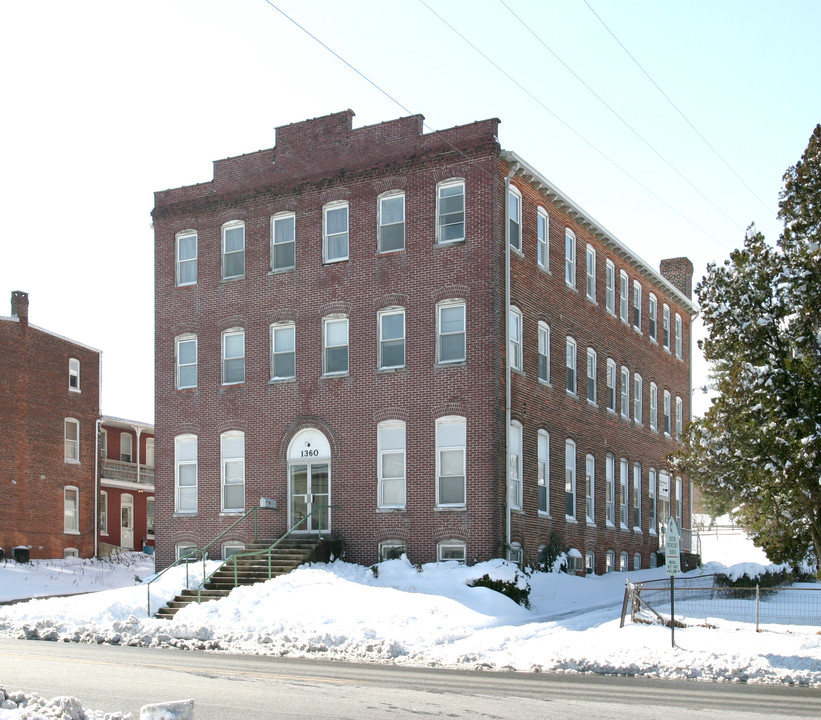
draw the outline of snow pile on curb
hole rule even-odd
[[[0,720],[10,720],[19,718],[27,720],[131,720],[132,716],[130,713],[123,714],[118,712],[110,713],[84,709],[80,702],[76,698],[67,696],[56,697],[48,700],[35,693],[29,694],[20,691],[8,692],[0,687]]]

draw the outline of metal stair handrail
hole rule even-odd
[[[208,549],[221,539],[238,525],[248,518],[252,513],[254,516],[254,536],[255,542],[258,538],[258,511],[261,509],[268,509],[277,510],[277,508],[271,508],[259,506],[255,506],[249,510],[225,530],[201,549],[195,548],[178,559],[158,573],[150,580],[146,583],[147,597],[147,617],[151,617],[150,592],[150,585],[157,580],[169,570],[174,567],[185,564],[186,574],[186,580],[185,587],[189,590],[189,574],[188,570],[190,563],[198,560],[198,555],[202,554],[203,572],[203,577],[205,574],[205,563],[208,558]]]
[[[234,586],[238,587],[238,571],[237,558],[252,557],[267,554],[268,564],[268,579],[272,578],[272,552],[301,525],[307,521],[318,510],[320,520],[318,532],[318,539],[322,541],[322,509],[336,509],[340,506],[321,504],[299,520],[269,547],[258,550],[236,553],[227,559],[207,577],[203,577],[197,588],[197,603],[201,604],[201,593],[205,585],[214,575],[225,567],[229,562],[233,562],[234,576]]]

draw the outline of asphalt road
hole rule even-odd
[[[308,719],[341,718],[355,720],[432,717],[526,720],[562,718],[649,720],[725,720],[821,717],[821,690],[780,686],[704,683],[605,676],[444,670],[433,668],[412,668],[173,650],[0,639],[0,685],[9,690],[36,692],[48,698],[60,695],[75,695],[87,710],[131,712],[136,720],[143,704],[195,698],[194,720]]]

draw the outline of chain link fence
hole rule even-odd
[[[769,588],[758,587],[742,588],[719,587],[715,585],[715,575],[706,575],[694,578],[676,578],[674,590],[675,616],[676,623],[709,625],[715,620],[755,624],[757,632],[764,624],[783,624],[821,627],[821,587],[808,586]],[[622,628],[628,615],[632,622],[670,625],[671,612],[671,583],[670,578],[636,583],[627,580],[621,619]]]

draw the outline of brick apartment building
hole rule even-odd
[[[7,557],[13,557],[14,548],[26,548],[28,558],[61,558],[67,555],[90,557],[95,556],[95,515],[96,421],[99,416],[100,370],[101,352],[29,324],[29,301],[26,292],[14,291],[11,297],[11,317],[0,317],[0,431],[4,440],[0,449],[0,475],[3,480],[3,511],[0,515],[0,546]]]
[[[496,118],[427,134],[418,115],[353,130],[351,110],[277,128],[276,147],[215,162],[213,181],[156,193],[153,215],[156,246],[156,483],[158,568],[169,564],[178,550],[213,540],[264,497],[276,500],[278,511],[259,516],[266,535],[275,538],[307,516],[297,531],[329,534],[344,541],[348,560],[369,563],[405,550],[413,563],[452,558],[472,562],[505,555],[529,563],[552,541],[566,550],[576,570],[602,572],[656,563],[662,525],[671,513],[688,528],[691,501],[689,480],[672,475],[666,460],[690,414],[691,263],[682,257],[662,261],[660,272],[647,265],[520,157],[499,147]],[[223,553],[250,541],[251,526],[241,523],[223,537]]]
[[[119,550],[144,550],[153,553],[155,517],[154,478],[154,459],[155,455],[153,425],[104,415],[101,422],[99,434],[99,554],[106,555]]]

